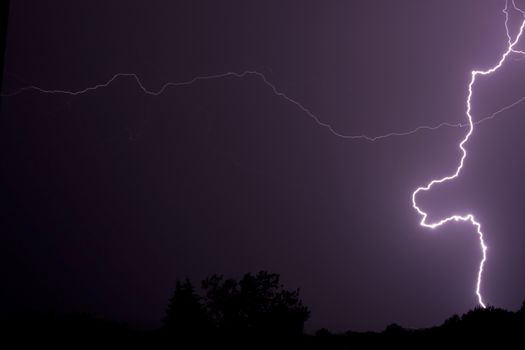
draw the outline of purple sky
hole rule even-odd
[[[175,87],[156,97],[143,94],[132,79],[121,78],[107,88],[75,97],[28,92],[1,100],[0,137],[0,202],[2,309],[47,308],[58,310],[84,310],[144,327],[157,326],[177,278],[191,277],[195,282],[214,272],[239,277],[243,272],[265,269],[280,273],[287,288],[300,287],[303,300],[313,311],[307,329],[377,330],[394,321],[409,328],[435,325],[478,304],[474,293],[480,250],[475,230],[467,224],[451,224],[433,232],[420,227],[409,197],[415,188],[454,170],[460,157],[457,146],[467,129],[447,128],[373,142],[337,138],[298,108],[275,94],[261,79],[252,76],[201,81],[186,87]],[[157,91],[164,83],[231,71],[255,70],[340,133],[376,135],[444,122],[463,123],[470,70],[492,67],[507,47],[502,0],[368,1],[151,1],[134,4],[129,1],[16,1],[11,3],[3,83],[6,93],[30,84],[49,89],[79,90],[106,81],[118,72],[137,73],[147,88]],[[525,102],[476,127],[468,145],[469,155],[460,178],[420,197],[420,202],[436,219],[454,212],[472,212],[481,221],[489,248],[482,291],[487,304],[516,310],[525,298],[525,235],[522,230],[525,166],[522,158]],[[524,60],[509,60],[498,74],[478,80],[472,101],[474,119],[479,119],[525,96]]]

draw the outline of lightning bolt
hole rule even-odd
[[[452,174],[444,177],[432,180],[424,186],[418,187],[412,194],[412,208],[421,216],[420,225],[425,228],[436,229],[451,221],[457,221],[467,222],[474,226],[479,239],[482,254],[482,258],[479,265],[475,292],[479,303],[482,307],[486,307],[481,292],[481,288],[484,265],[487,259],[487,249],[480,223],[473,214],[449,216],[437,221],[427,222],[428,214],[419,207],[416,200],[420,192],[426,192],[436,185],[450,181],[458,177],[464,165],[467,155],[466,145],[474,130],[474,126],[495,118],[505,111],[525,101],[525,96],[489,115],[474,121],[471,112],[471,104],[474,86],[478,77],[490,75],[498,70],[512,53],[519,54],[519,59],[525,58],[525,51],[514,49],[522,34],[525,26],[525,12],[515,5],[515,0],[506,0],[503,12],[505,16],[505,27],[507,39],[507,48],[495,66],[485,70],[471,70],[471,77],[468,87],[465,113],[467,117],[467,122],[454,123],[444,122],[434,125],[422,125],[406,131],[397,131],[375,136],[371,136],[364,134],[344,134],[338,131],[328,123],[324,122],[300,102],[281,91],[261,72],[254,70],[247,70],[239,73],[231,71],[225,73],[194,77],[192,80],[177,82],[167,82],[157,90],[148,89],[142,82],[137,73],[117,73],[104,83],[100,83],[83,89],[74,91],[55,89],[46,89],[33,85],[23,87],[12,92],[0,94],[0,96],[7,97],[15,96],[25,92],[34,91],[46,94],[56,94],[74,96],[78,96],[109,87],[113,83],[119,79],[127,78],[134,80],[143,93],[152,96],[158,96],[164,93],[169,87],[182,87],[192,85],[198,82],[227,78],[235,78],[242,79],[252,76],[260,79],[277,96],[294,105],[313,120],[317,125],[326,129],[336,137],[352,140],[362,140],[372,142],[383,140],[393,137],[399,137],[412,135],[422,131],[434,131],[444,128],[468,128],[467,132],[458,145],[461,155],[458,166]],[[524,17],[517,35],[513,38],[509,29],[509,4]]]
[[[189,86],[201,81],[207,81],[232,77],[240,79],[252,76],[259,78],[277,96],[294,105],[312,119],[317,125],[326,129],[333,135],[340,138],[352,140],[362,140],[372,142],[379,141],[394,137],[400,137],[412,135],[422,131],[436,131],[443,128],[460,128],[469,127],[470,123],[456,123],[444,122],[434,125],[422,125],[406,131],[396,131],[374,136],[363,134],[344,134],[336,130],[333,126],[328,123],[324,122],[309,109],[299,102],[278,89],[263,73],[253,70],[247,70],[240,73],[236,72],[231,72],[202,76],[197,76],[190,80],[177,82],[168,82],[163,85],[157,90],[148,89],[142,82],[138,74],[134,73],[117,73],[104,83],[100,83],[80,90],[75,90],[47,89],[33,85],[23,87],[11,92],[0,94],[3,97],[13,97],[25,92],[34,91],[45,94],[53,94],[73,96],[77,96],[85,94],[101,89],[107,88],[117,80],[125,78],[132,79],[144,94],[152,96],[161,96],[169,87],[180,87]],[[501,108],[490,115],[484,117],[473,123],[476,125],[495,118],[505,111],[525,101],[525,96],[510,104]]]
[[[117,73],[104,83],[100,83],[80,90],[75,91],[56,89],[45,89],[34,85],[26,86],[9,93],[2,93],[0,96],[5,97],[12,97],[28,91],[36,91],[45,94],[57,94],[73,96],[79,96],[100,89],[106,88],[119,79],[124,78],[132,78],[144,94],[154,96],[158,96],[164,93],[169,87],[180,87],[192,85],[200,81],[214,80],[232,77],[241,79],[250,76],[254,76],[260,79],[264,84],[268,86],[275,95],[294,105],[312,119],[318,125],[326,129],[332,134],[337,137],[345,139],[360,139],[372,142],[387,138],[394,136],[407,136],[423,130],[436,130],[445,127],[460,127],[465,125],[458,123],[456,124],[444,122],[434,126],[419,126],[409,131],[397,132],[390,132],[386,134],[377,136],[369,136],[364,134],[354,135],[343,134],[339,132],[331,125],[323,121],[301,103],[282,92],[272,83],[268,79],[263,73],[253,70],[247,70],[240,73],[231,71],[225,73],[194,77],[193,79],[187,81],[177,82],[168,82],[163,85],[157,90],[151,90],[146,87],[136,73]]]
[[[514,9],[520,12],[524,18],[519,29],[519,31],[513,41],[508,26],[509,15],[508,11],[509,5],[509,0],[506,0],[506,5],[503,11],[505,15],[505,25],[508,42],[507,50],[503,53],[500,59],[496,65],[486,70],[472,70],[471,77],[468,87],[468,94],[466,104],[466,113],[468,121],[468,131],[464,137],[458,145],[461,152],[461,158],[455,172],[451,175],[436,179],[431,180],[427,185],[417,188],[412,194],[412,205],[421,218],[420,225],[427,228],[434,229],[439,227],[451,221],[459,221],[468,222],[474,226],[478,235],[482,254],[482,258],[478,270],[476,288],[475,292],[477,296],[479,304],[484,308],[486,307],[481,292],[481,288],[484,265],[487,259],[487,246],[484,241],[484,236],[482,231],[480,222],[476,220],[475,216],[470,213],[466,215],[453,215],[434,222],[427,222],[428,213],[422,210],[417,204],[416,198],[420,192],[425,192],[430,190],[434,185],[444,183],[458,177],[464,165],[467,155],[467,151],[465,145],[470,138],[474,130],[474,124],[471,112],[471,104],[473,93],[473,89],[478,76],[486,76],[495,72],[500,68],[511,53],[525,54],[524,52],[514,49],[522,34],[525,24],[525,12],[517,7],[514,0],[510,1]]]

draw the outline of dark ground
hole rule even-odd
[[[525,305],[518,312],[511,312],[497,308],[475,309],[461,316],[454,315],[439,326],[425,329],[405,329],[396,324],[388,325],[383,332],[349,332],[342,334],[332,334],[326,329],[318,330],[315,335],[305,335],[298,337],[245,337],[240,334],[228,337],[217,335],[213,337],[197,337],[188,338],[174,337],[161,329],[150,331],[137,331],[130,329],[125,325],[96,318],[88,314],[79,313],[59,316],[51,314],[12,319],[2,324],[3,340],[12,339],[21,346],[36,342],[40,345],[68,345],[76,348],[84,346],[135,346],[143,348],[176,348],[180,346],[187,348],[196,348],[207,344],[215,348],[219,345],[229,348],[265,348],[338,349],[347,349],[359,344],[375,345],[380,344],[392,344],[430,346],[438,344],[447,345],[455,345],[459,342],[469,344],[487,343],[504,344],[512,344],[517,347],[523,344],[525,339]]]

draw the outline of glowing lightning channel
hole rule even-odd
[[[487,247],[484,241],[484,236],[481,230],[481,225],[475,218],[473,214],[461,215],[453,215],[434,222],[427,222],[428,213],[422,210],[417,204],[416,198],[420,192],[427,192],[434,186],[457,178],[462,170],[467,154],[465,146],[473,132],[474,126],[495,118],[501,113],[525,101],[525,96],[489,115],[474,122],[471,112],[471,103],[474,85],[478,76],[484,76],[492,74],[500,68],[511,53],[520,54],[520,59],[525,58],[525,51],[521,51],[514,48],[522,35],[525,25],[525,12],[516,6],[515,0],[507,0],[503,12],[505,16],[505,27],[508,46],[496,65],[486,70],[471,70],[471,77],[468,87],[468,93],[466,103],[466,109],[467,123],[457,123],[443,122],[436,125],[426,125],[418,126],[408,131],[392,132],[376,136],[370,136],[363,134],[343,134],[335,130],[333,126],[323,121],[302,104],[278,89],[263,73],[253,70],[247,70],[240,73],[232,72],[203,76],[198,76],[188,81],[176,82],[167,82],[157,90],[151,90],[145,87],[137,74],[133,73],[117,73],[104,83],[100,83],[80,90],[74,91],[55,89],[45,89],[34,85],[23,87],[10,93],[1,93],[0,96],[7,97],[14,96],[29,91],[35,91],[46,94],[60,94],[76,96],[88,93],[99,89],[106,88],[120,78],[132,78],[143,92],[148,95],[157,96],[162,94],[170,87],[188,86],[200,81],[212,80],[230,77],[243,78],[250,76],[254,76],[262,80],[271,90],[277,96],[294,105],[311,118],[318,125],[326,129],[335,136],[343,139],[364,140],[372,142],[394,137],[411,135],[424,130],[434,131],[445,127],[452,128],[459,128],[468,127],[468,131],[458,146],[461,152],[461,157],[455,172],[451,175],[431,180],[427,185],[419,187],[412,193],[412,206],[421,217],[420,225],[427,228],[434,229],[452,221],[470,222],[476,229],[479,239],[482,253],[482,257],[477,274],[476,293],[480,306],[486,307],[481,294],[481,287],[484,263],[487,259]],[[518,34],[513,41],[509,28],[509,3],[514,10],[520,12],[523,18]]]
[[[418,187],[412,194],[412,205],[421,217],[420,225],[427,228],[434,229],[443,225],[451,221],[457,221],[470,222],[476,229],[479,238],[482,254],[482,259],[479,266],[476,287],[476,293],[480,305],[484,308],[486,307],[481,292],[481,284],[484,264],[487,258],[487,249],[481,229],[481,225],[475,218],[473,214],[462,215],[453,215],[435,222],[427,222],[428,213],[424,211],[417,205],[416,198],[419,192],[425,192],[430,190],[434,185],[446,182],[458,178],[467,156],[467,152],[464,146],[468,141],[474,130],[474,124],[471,112],[471,103],[473,92],[473,87],[478,76],[484,76],[492,74],[500,68],[508,56],[513,53],[525,54],[525,52],[515,50],[514,47],[521,37],[525,24],[525,12],[518,8],[515,4],[514,0],[510,2],[515,10],[519,11],[524,17],[518,33],[513,41],[508,26],[508,12],[509,0],[506,0],[506,5],[503,11],[505,14],[505,26],[508,39],[508,46],[506,51],[505,51],[496,65],[486,70],[473,70],[471,73],[471,79],[468,85],[468,92],[466,113],[468,120],[469,130],[459,144],[462,155],[458,166],[453,174],[448,176],[430,181],[426,186]]]

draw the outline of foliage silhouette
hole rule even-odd
[[[299,298],[299,290],[287,291],[280,282],[279,275],[265,271],[261,271],[254,275],[250,273],[245,274],[239,282],[233,279],[226,279],[221,275],[213,275],[202,281],[203,297],[197,295],[191,281],[177,282],[175,292],[169,303],[164,320],[164,329],[182,337],[190,337],[197,334],[218,335],[225,337],[298,337],[302,335],[305,323],[310,313],[308,309]]]
[[[472,346],[481,343],[494,342],[501,347],[507,344],[522,343],[525,335],[525,301],[516,313],[490,306],[485,309],[478,307],[462,315],[452,315],[442,325],[423,329],[407,329],[395,323],[388,325],[383,332],[348,332],[336,334],[323,327],[312,335],[304,334],[304,324],[311,313],[299,297],[299,290],[286,290],[281,283],[278,274],[261,271],[256,274],[247,273],[239,280],[225,278],[221,275],[213,275],[203,280],[200,289],[196,289],[189,279],[176,282],[175,290],[167,306],[162,328],[149,331],[139,331],[128,328],[125,324],[105,320],[86,313],[73,313],[62,315],[50,313],[26,313],[1,319],[0,336],[5,343],[15,342],[18,347],[66,346],[72,348],[111,346],[136,348],[202,348],[204,344],[216,348],[265,349],[269,348],[308,349],[346,349],[363,344],[370,346],[385,343],[399,345],[415,345],[419,346],[468,344]]]
[[[197,295],[193,286],[188,278],[183,282],[177,280],[175,290],[173,296],[170,300],[166,311],[166,315],[163,319],[163,328],[173,335],[188,337],[194,337],[204,333],[210,333],[213,327],[212,320],[209,316],[204,306],[201,301],[201,297]]]

